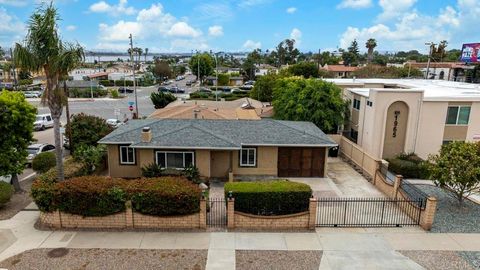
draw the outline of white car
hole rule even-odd
[[[37,98],[41,97],[41,93],[38,91],[25,91],[24,94],[25,97],[28,98]]]
[[[34,158],[39,154],[43,152],[51,152],[55,151],[55,146],[50,144],[44,144],[34,144],[30,145],[27,149],[28,154],[26,163],[27,165],[31,165]]]
[[[12,175],[11,177],[11,175],[7,175],[3,176],[0,176],[0,182],[3,182],[1,181],[11,184]]]
[[[34,129],[37,130],[45,130],[46,128],[53,127],[54,124],[53,119],[50,114],[43,114],[41,115],[37,115],[34,124]]]
[[[124,124],[124,123],[117,119],[108,119],[107,118],[106,123],[113,128],[116,128]]]

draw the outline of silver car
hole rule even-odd
[[[26,164],[30,166],[31,166],[33,159],[39,154],[43,152],[51,152],[55,151],[55,146],[50,144],[44,144],[34,144],[30,145],[27,149],[28,154]]]

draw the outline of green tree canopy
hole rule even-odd
[[[155,64],[152,71],[156,78],[162,80],[162,81],[167,78],[170,78],[172,75],[172,71],[168,62],[166,61],[157,59],[155,62]]]
[[[273,91],[276,81],[279,77],[278,75],[274,74],[268,74],[263,76],[259,76],[256,82],[255,83],[254,87],[250,92],[249,96],[254,99],[264,102],[271,102],[273,99]]]
[[[311,77],[315,78],[319,77],[319,69],[317,64],[313,62],[300,62],[302,63],[295,64],[289,67],[288,69],[289,73],[295,76],[302,76],[305,78],[311,78]]]
[[[345,108],[345,102],[342,98],[341,93],[341,88],[332,83],[316,79],[290,78],[284,78],[277,81],[273,89],[273,105],[275,109],[275,119],[302,121],[309,121],[315,124],[326,133],[336,132],[338,126],[343,123]]]
[[[28,154],[26,150],[33,139],[33,125],[36,115],[36,108],[26,101],[22,93],[16,92],[10,92],[5,90],[0,92],[0,150],[0,176],[7,175],[11,175],[15,176],[23,171],[26,158]],[[18,181],[15,186],[18,191],[19,188]],[[16,176],[14,180],[17,181]]]
[[[190,69],[194,75],[198,75],[198,68],[200,65],[200,80],[203,81],[204,77],[211,75],[214,71],[215,61],[210,54],[206,53],[201,53],[203,54],[194,55],[190,60],[189,65]]]
[[[78,114],[71,115],[70,125],[66,125],[67,135],[70,130],[72,140],[71,145],[76,149],[82,145],[89,146],[96,146],[98,140],[99,140],[111,132],[112,128],[106,123],[105,119],[95,116],[82,113]]]
[[[443,145],[439,154],[430,156],[428,160],[428,169],[430,173],[430,177],[438,184],[442,187],[446,187],[458,200],[460,203],[474,191],[480,189],[480,144],[468,142],[457,141]]]
[[[355,39],[348,48],[346,52],[345,50],[342,54],[342,58],[345,66],[357,66],[359,63],[359,56],[360,58],[359,52],[359,48],[358,43]]]

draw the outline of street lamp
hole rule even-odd
[[[432,42],[425,43],[426,46],[430,46],[428,59],[426,72],[425,77],[425,79],[428,79],[430,66],[432,53],[433,53],[433,49],[436,44]]]
[[[137,91],[135,75],[135,63],[133,59],[133,52],[134,54],[133,47],[133,40],[132,35],[131,33],[129,37],[130,41],[130,49],[131,47],[130,58],[131,59],[133,66],[133,83],[135,100],[136,114],[136,118],[139,118],[138,108]]]

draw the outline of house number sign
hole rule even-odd
[[[393,131],[393,135],[392,133],[393,138],[396,138],[397,134],[398,122],[398,118],[400,114],[400,111],[395,111],[394,114],[394,120]]]

